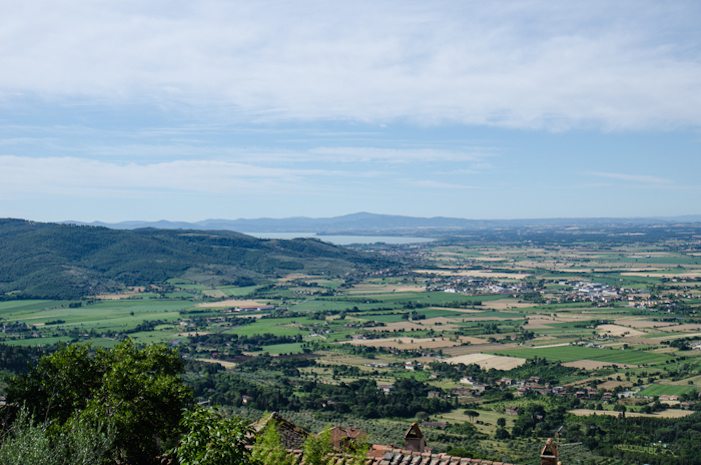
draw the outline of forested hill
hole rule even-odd
[[[308,272],[340,275],[358,269],[382,266],[383,262],[374,257],[312,239],[266,240],[228,231],[165,230],[159,229],[115,230],[101,227],[43,223],[12,219],[0,219],[0,297],[5,296],[52,298],[77,298],[122,287],[161,283],[170,278],[187,276],[195,280],[234,284],[258,282],[293,272]]]

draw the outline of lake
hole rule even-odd
[[[264,239],[283,239],[306,238],[314,238],[338,245],[363,244],[383,243],[388,244],[407,244],[424,243],[433,241],[434,239],[428,238],[404,236],[370,236],[348,235],[320,235],[316,233],[294,232],[246,232],[245,234]]]

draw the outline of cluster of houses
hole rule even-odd
[[[489,278],[471,277],[472,278],[458,277],[453,277],[447,278],[443,277],[432,280],[427,286],[427,291],[435,291],[449,293],[456,293],[475,295],[510,294],[516,295],[524,291],[525,284],[520,282],[514,282],[502,281]]]
[[[490,278],[474,277],[440,277],[432,280],[427,286],[427,291],[440,291],[448,293],[478,295],[507,294],[517,296],[524,293],[542,292],[546,289],[533,289],[532,284],[521,281],[499,280]],[[571,280],[562,280],[557,283],[562,289],[554,301],[563,302],[590,302],[602,305],[606,305],[613,302],[627,299],[631,302],[648,307],[654,306],[652,302],[638,302],[643,296],[636,295],[633,290],[619,288],[606,284],[594,282]]]
[[[611,302],[620,300],[621,297],[619,289],[615,288],[612,286],[605,284],[593,282],[578,281],[573,283],[569,283],[573,289],[571,293],[567,295],[566,300],[570,301],[585,302],[591,302],[607,304]]]
[[[596,388],[589,386],[554,386],[545,382],[539,376],[532,376],[527,379],[521,380],[516,380],[504,377],[496,381],[495,385],[500,388],[513,389],[513,393],[517,396],[523,396],[535,393],[545,396],[550,395],[559,396],[574,395],[577,399],[586,400],[594,400],[609,403],[632,397],[639,397],[639,390],[616,390]],[[460,403],[471,403],[475,397],[479,397],[490,387],[469,377],[464,377],[459,381],[462,386],[450,390],[451,395],[457,398]],[[689,408],[693,407],[693,402],[685,402],[679,403],[679,396],[673,395],[661,395],[658,400],[663,403],[671,403],[680,408]],[[508,415],[518,415],[518,409],[508,409],[504,412]]]
[[[627,301],[631,307],[643,309],[659,309],[674,302],[668,298],[653,298],[649,295],[640,293],[634,289],[622,288],[602,283],[577,280],[563,280],[556,283],[563,288],[557,292],[557,298],[545,300],[550,303],[557,302],[589,302],[603,306],[619,301]],[[542,292],[546,289],[533,289],[531,284],[521,281],[500,280],[478,277],[439,277],[432,280],[427,286],[427,291],[439,291],[450,293],[476,295],[507,294],[517,296],[526,292]],[[690,298],[694,296],[690,295],[679,295],[678,297]]]
[[[609,305],[614,302],[625,301],[632,307],[642,309],[663,310],[675,304],[674,299],[669,296],[665,297],[654,297],[634,289],[617,287],[608,284],[578,280],[562,280],[556,283],[562,288],[555,292],[557,297],[544,299],[546,303],[589,302],[601,306]],[[533,288],[531,283],[523,281],[498,280],[489,278],[473,277],[440,277],[432,280],[427,286],[427,290],[474,295],[507,294],[517,296],[527,293],[537,292],[541,294],[553,292],[550,290]],[[679,288],[675,298],[693,298],[692,288]]]
[[[518,397],[530,393],[537,393],[543,395],[553,394],[558,395],[566,395],[567,389],[561,386],[557,386],[553,387],[546,383],[543,383],[541,378],[536,375],[524,380],[516,380],[509,378],[501,378],[495,382],[496,386],[503,388],[515,388],[514,392]],[[462,388],[456,388],[451,391],[459,399],[463,397],[478,397],[488,389],[488,385],[477,381],[469,377],[465,377],[458,381],[466,387]]]

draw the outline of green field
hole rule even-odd
[[[247,336],[265,334],[271,334],[277,336],[292,336],[309,333],[308,331],[301,329],[300,326],[314,324],[320,322],[301,317],[299,318],[262,318],[257,320],[251,324],[236,327],[225,330],[224,333],[229,334],[236,334],[242,336]]]
[[[53,300],[16,300],[14,301],[8,301],[0,302],[0,317],[7,319],[12,319],[16,318],[15,315],[22,314],[31,314],[34,312],[52,308],[68,307],[69,301]]]
[[[47,337],[31,338],[16,340],[11,340],[3,343],[8,345],[15,346],[37,346],[50,345],[60,343],[66,343],[71,342],[72,338],[64,336],[59,336],[57,337]]]
[[[692,391],[696,388],[694,386],[672,385],[658,384],[654,384],[647,387],[639,393],[640,396],[651,397],[666,395],[676,396],[684,394]]]
[[[614,363],[635,365],[648,364],[660,364],[672,359],[669,355],[647,352],[636,350],[604,349],[573,346],[561,346],[563,347],[531,348],[515,349],[496,351],[495,354],[527,358],[527,359],[542,358],[553,361],[570,362],[581,360],[591,360]]]
[[[178,300],[160,300],[147,298],[142,300],[130,299],[125,300],[101,301],[95,303],[83,302],[81,306],[73,308],[68,307],[70,302],[62,301],[22,301],[0,302],[0,314],[4,320],[9,322],[24,323],[40,333],[40,337],[26,333],[20,338],[7,334],[0,334],[0,340],[14,345],[47,345],[59,342],[68,342],[75,339],[86,340],[87,333],[91,332],[90,339],[104,343],[100,337],[94,337],[94,333],[132,331],[139,325],[148,321],[177,322],[182,316],[180,311],[192,307],[192,303]],[[166,342],[172,339],[176,331],[152,331],[144,334],[131,334],[139,342]]]
[[[247,286],[243,287],[231,286],[225,286],[223,287],[217,287],[216,290],[220,291],[224,294],[229,297],[240,297],[247,296],[253,293],[262,286]]]
[[[242,238],[211,243],[211,254],[197,266],[159,273],[137,287],[117,282],[95,295],[50,293],[25,295],[65,296],[65,300],[9,300],[20,296],[8,287],[0,302],[0,345],[6,369],[0,370],[0,394],[19,357],[54,350],[57,343],[78,342],[108,348],[129,337],[138,344],[162,343],[174,348],[186,362],[185,378],[192,386],[199,402],[221,405],[223,412],[244,412],[252,420],[264,410],[276,411],[312,432],[332,424],[361,427],[378,444],[400,444],[408,425],[416,421],[449,423],[421,426],[433,451],[526,465],[539,463],[539,453],[547,437],[558,436],[565,465],[668,463],[679,451],[676,441],[685,445],[684,465],[696,456],[696,435],[679,440],[687,431],[696,434],[701,413],[682,418],[681,414],[701,410],[701,398],[689,395],[701,387],[701,311],[701,222],[696,230],[685,224],[676,238],[656,228],[638,236],[636,224],[619,228],[570,229],[500,230],[491,242],[487,229],[447,236],[428,244],[405,246],[366,245],[338,251],[342,260],[358,252],[378,266],[326,266],[330,245],[291,243],[251,257],[249,247],[237,248]],[[520,357],[531,361],[513,369],[498,370],[496,360],[465,366],[449,364],[450,358],[484,354]],[[690,406],[670,406],[666,414],[637,420],[634,414],[660,410],[654,397],[682,394]],[[265,311],[234,311],[235,303],[199,306],[228,300],[265,302]],[[597,413],[612,414],[623,407],[630,413],[625,419],[602,417]],[[604,324],[633,329],[606,333],[596,327]],[[197,232],[191,240],[200,247],[210,234]],[[578,408],[598,415],[580,417],[569,413]],[[579,361],[593,361],[575,368],[561,365]],[[280,262],[277,254],[295,255]],[[635,394],[618,398],[621,389]],[[146,268],[159,263],[142,259]]]
[[[302,343],[289,343],[285,344],[280,344],[265,346],[263,347],[263,351],[272,355],[289,354],[293,354],[302,353]]]

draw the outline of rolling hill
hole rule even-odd
[[[324,234],[353,234],[370,235],[375,234],[408,235],[448,235],[461,232],[513,228],[533,229],[574,227],[585,228],[646,226],[657,225],[667,226],[675,224],[698,224],[701,220],[701,216],[692,216],[661,218],[573,218],[517,219],[486,220],[442,217],[433,217],[429,218],[378,214],[362,212],[347,215],[325,218],[292,217],[287,218],[227,219],[210,219],[194,222],[170,221],[166,220],[154,221],[126,221],[115,223],[96,222],[92,223],[66,222],[72,224],[87,224],[115,229],[133,229],[149,227],[165,229],[220,230],[238,231],[246,233],[275,232],[315,233]]]
[[[170,278],[185,276],[205,282],[236,283],[252,283],[293,272],[307,272],[340,275],[359,269],[366,269],[387,264],[374,257],[313,239],[277,240],[266,240],[228,231],[178,230],[152,229],[118,230],[101,227],[36,222],[13,219],[0,219],[0,296],[48,298],[76,298],[130,286],[161,283]]]

